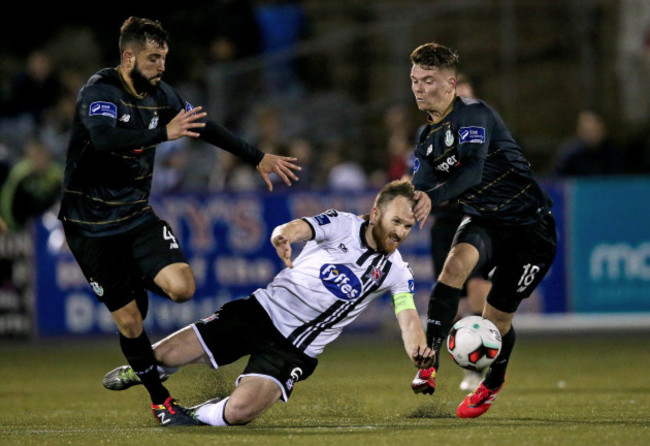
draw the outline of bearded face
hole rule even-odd
[[[393,253],[409,234],[411,229],[415,223],[415,219],[411,208],[411,204],[403,197],[398,197],[388,203],[383,211],[377,209],[375,221],[371,228],[371,234],[377,251],[389,254]]]
[[[136,60],[134,67],[130,74],[133,84],[134,88],[137,92],[141,94],[145,93],[150,94],[154,93],[158,87],[158,86],[162,77],[158,74],[148,77],[144,74]]]
[[[401,241],[398,237],[387,228],[383,221],[382,217],[379,222],[372,228],[372,235],[376,243],[377,247],[377,251],[387,253],[389,254],[395,251],[399,245]]]

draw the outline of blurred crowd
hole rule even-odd
[[[363,122],[363,91],[355,96],[333,88],[326,65],[316,56],[294,54],[298,44],[312,37],[315,29],[300,0],[216,0],[199,2],[190,10],[179,9],[167,14],[149,11],[141,6],[117,7],[107,16],[94,18],[71,16],[71,26],[53,30],[41,39],[26,39],[14,50],[3,55],[0,111],[0,217],[17,228],[30,217],[55,204],[59,196],[68,137],[78,91],[88,77],[102,67],[118,64],[119,56],[115,43],[119,25],[129,14],[159,19],[171,34],[170,54],[165,78],[195,105],[203,105],[213,118],[268,153],[296,156],[303,167],[297,187],[316,189],[370,189],[410,173],[409,160],[418,126],[425,121],[412,103],[389,103],[373,115],[374,123]],[[195,140],[184,139],[159,145],[153,188],[155,192],[189,191],[262,190],[264,186],[255,171],[230,154]],[[575,133],[558,147],[548,149],[555,156],[554,171],[539,174],[563,176],[647,173],[650,169],[650,156],[629,158],[628,153],[650,154],[650,134],[639,134],[634,141],[614,141],[607,128],[606,117],[593,110],[582,110],[578,116],[567,116],[567,120],[575,120]],[[370,126],[374,129],[373,135],[361,135],[359,129]]]

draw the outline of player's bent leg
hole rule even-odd
[[[452,287],[461,289],[469,277],[472,271],[479,260],[479,252],[477,248],[468,243],[458,243],[452,247],[446,260],[442,271],[437,280],[442,282]]]
[[[228,404],[225,409],[225,417],[228,422],[232,424],[247,424],[260,416],[279,400],[282,394],[281,390],[277,383],[269,378],[260,376],[245,376],[240,379],[238,386],[231,395]]]
[[[238,386],[229,397],[223,400],[209,400],[193,409],[196,419],[206,424],[214,426],[241,425],[249,423],[260,416],[281,398],[282,393],[277,383],[271,379],[260,376],[243,376],[239,382]]]
[[[164,368],[172,368],[182,366],[191,363],[210,363],[209,359],[192,325],[189,325],[175,332],[154,344],[153,346],[156,359]]]
[[[154,283],[162,289],[166,295],[170,297],[175,302],[181,303],[190,300],[194,295],[196,287],[194,275],[188,263],[178,262],[166,266],[155,275]]]
[[[180,366],[191,363],[201,363],[210,364],[210,361],[192,327],[188,326],[170,335],[153,345],[154,355],[158,363],[157,368],[161,382],[166,381],[170,375],[176,372]],[[131,387],[142,383],[138,375],[134,373],[132,367],[128,365],[123,365],[112,370],[105,375],[102,381],[105,388],[118,391],[127,389]]]
[[[468,309],[471,314],[481,315],[488,294],[492,286],[491,282],[482,278],[476,277],[470,277],[466,284],[468,303]]]
[[[124,306],[116,310],[111,312],[111,314],[115,322],[120,333],[127,338],[137,338],[143,332],[143,320],[135,299]]]
[[[502,348],[501,352],[493,364],[489,368],[485,378],[472,393],[469,394],[457,408],[457,415],[462,418],[474,418],[480,416],[489,410],[498,393],[502,388],[505,381],[505,374],[510,354],[514,346],[514,330],[512,327],[512,321],[514,313],[503,312],[486,302],[484,309],[483,316],[493,322],[502,334],[503,340]]]
[[[487,319],[494,323],[499,330],[502,336],[506,334],[510,329],[512,325],[512,321],[515,313],[510,313],[499,310],[490,304],[491,303],[486,302],[484,306],[483,312],[482,316]]]

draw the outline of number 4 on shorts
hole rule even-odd
[[[163,238],[166,240],[170,241],[170,248],[168,249],[178,249],[179,245],[175,237],[168,228],[167,226],[163,226]]]

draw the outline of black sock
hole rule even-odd
[[[134,372],[138,376],[149,393],[153,404],[162,404],[170,395],[168,391],[161,382],[157,367],[157,363],[148,337],[144,331],[138,338],[128,338],[120,334],[120,345],[123,353]]]
[[[503,336],[501,352],[494,362],[487,371],[484,381],[484,385],[490,389],[496,389],[500,387],[505,380],[506,371],[511,354],[513,350],[516,338],[514,327],[510,327],[512,328]]]
[[[439,364],[440,350],[453,324],[454,319],[458,310],[461,289],[452,287],[437,281],[430,295],[427,314],[427,328],[426,332],[427,344],[436,351],[434,367],[438,370]]]

